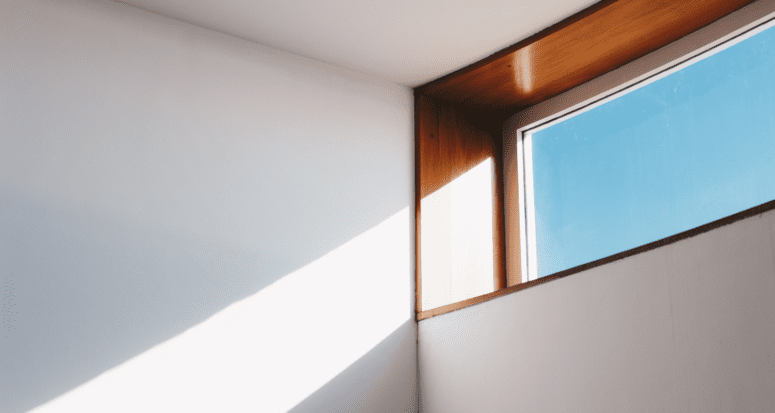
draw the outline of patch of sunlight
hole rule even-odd
[[[535,76],[535,71],[534,64],[536,59],[533,50],[534,44],[531,44],[515,52],[512,66],[514,71],[514,80],[516,87],[516,89],[524,94],[528,94],[533,91]]]
[[[493,160],[489,158],[421,201],[421,261],[422,309],[427,310],[494,291],[493,240]]]
[[[321,258],[286,276],[259,292],[226,308],[205,321],[112,369],[79,387],[35,409],[40,412],[74,411],[127,412],[154,411],[208,412],[221,411],[284,412],[294,407],[368,352],[413,315],[410,298],[412,293],[411,270],[411,220],[409,210],[405,208],[375,227],[349,241]]]

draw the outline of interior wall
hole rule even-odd
[[[427,412],[586,411],[767,411],[775,402],[771,389],[775,386],[775,297],[775,212],[769,212],[692,238],[420,322],[419,327],[419,364],[422,409]],[[640,59],[511,117],[504,126],[507,275],[520,272],[517,180],[516,131],[549,116],[565,113],[594,99],[600,93],[638,81],[653,70],[726,37],[732,36],[747,24],[767,19],[775,10],[775,1],[760,0],[702,29]]]
[[[422,405],[426,412],[515,411],[538,412],[578,411],[582,412],[665,411],[700,412],[714,411],[759,412],[770,410],[775,403],[775,276],[775,212],[769,212],[660,248],[451,313],[419,322],[419,351]]]
[[[417,411],[416,328],[414,317],[413,97],[408,88],[295,56],[106,0],[5,0],[0,3],[0,273],[3,283],[0,347],[0,411],[262,411]]]

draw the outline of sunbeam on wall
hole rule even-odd
[[[421,249],[422,283],[422,309],[430,309],[494,291],[493,272],[493,166],[492,158],[488,158],[450,183],[421,200],[421,217],[422,239]]]
[[[226,308],[205,321],[40,407],[34,412],[113,411],[180,411],[193,412],[236,411],[286,412],[331,380],[412,317],[406,272],[412,258],[406,252],[411,242],[409,208],[405,208],[383,222],[308,265],[286,276],[255,294]]]

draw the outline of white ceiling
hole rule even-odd
[[[599,0],[512,0],[506,1],[420,0],[306,0],[127,0],[132,4],[204,27],[300,55],[320,60],[409,86],[416,86],[454,71],[531,35],[593,4]]]

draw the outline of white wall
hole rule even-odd
[[[3,0],[0,4],[0,276],[3,282],[0,346],[0,412],[45,411],[264,411],[416,411],[416,325],[413,320],[413,133],[410,89],[294,56],[109,1],[63,0]]]
[[[769,412],[775,404],[775,245],[775,212],[769,212],[680,242],[457,311],[419,322],[420,381],[423,411],[430,412]]]
[[[728,412],[772,412],[775,401],[775,212],[769,212],[680,242],[420,322],[418,328],[421,407],[424,412],[628,412],[635,411]],[[505,126],[506,216],[517,216],[517,162],[513,138],[517,129],[554,114],[563,113],[607,90],[620,87],[684,55],[701,48],[775,12],[775,0],[761,0],[650,55],[513,116]],[[507,220],[508,271],[519,271],[518,220]]]

